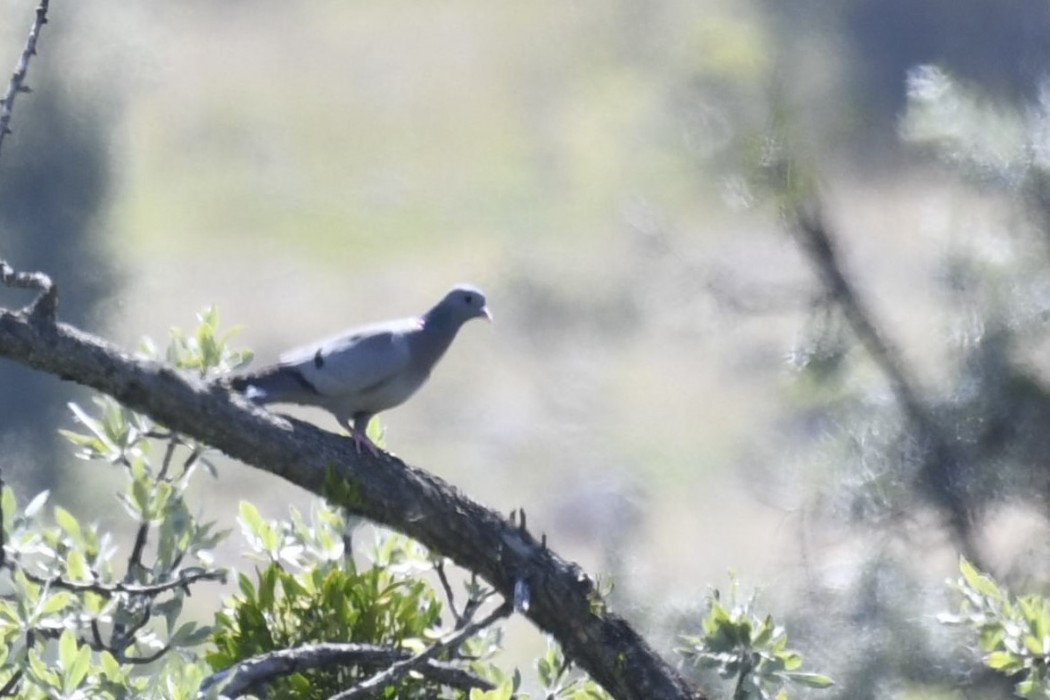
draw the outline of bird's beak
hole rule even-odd
[[[489,323],[493,322],[493,317],[490,311],[487,306],[486,306],[481,309],[481,314]]]

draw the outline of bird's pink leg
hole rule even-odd
[[[355,428],[351,428],[351,434],[357,451],[360,455],[362,444],[370,451],[373,456],[378,457],[380,456],[380,450],[364,431],[359,430]]]
[[[358,415],[352,422],[348,422],[348,426],[357,451],[360,455],[362,444],[366,447],[373,456],[380,457],[380,450],[376,444],[367,436],[367,428],[372,416],[370,415]]]

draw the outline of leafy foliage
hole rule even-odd
[[[1050,600],[1042,596],[1028,595],[1015,598],[1005,591],[989,576],[981,572],[965,559],[960,558],[961,577],[950,584],[960,595],[959,613],[941,615],[938,619],[943,623],[969,627],[976,634],[977,646],[984,655],[982,660],[986,666],[1005,675],[1019,679],[1014,690],[1021,698],[1050,698]]]
[[[215,648],[207,657],[212,666],[223,668],[262,653],[318,642],[351,642],[423,649],[428,636],[437,632],[442,608],[433,588],[416,574],[429,567],[418,545],[399,535],[384,536],[373,552],[373,565],[359,570],[346,546],[350,529],[339,514],[321,505],[315,507],[312,523],[308,526],[294,508],[289,522],[265,522],[252,504],[242,501],[240,524],[254,552],[269,561],[253,578],[241,574],[239,592],[216,617]],[[332,695],[367,677],[372,669],[346,668],[305,671],[287,677],[272,686],[279,697],[306,698]],[[412,679],[398,688],[388,688],[380,697],[433,697],[437,688]]]
[[[536,661],[536,668],[539,680],[543,689],[545,698],[563,698],[567,700],[606,700],[612,697],[587,677],[578,673],[573,673],[573,663],[565,657],[560,646],[548,640],[547,652]]]
[[[697,665],[716,669],[721,677],[736,680],[733,695],[734,700],[762,699],[786,700],[787,696],[784,686],[789,683],[816,688],[828,688],[834,682],[824,675],[799,671],[802,664],[802,655],[787,648],[787,637],[784,628],[775,624],[771,615],[762,616],[755,609],[757,594],[753,594],[743,601],[739,600],[738,586],[734,577],[731,584],[729,599],[724,605],[720,593],[717,589],[707,596],[707,612],[701,622],[702,635],[683,637],[686,646],[678,651]]]
[[[71,413],[81,429],[60,431],[75,446],[77,457],[120,467],[127,485],[117,498],[136,530],[131,551],[121,560],[111,534],[81,522],[67,508],[53,506],[50,524],[41,518],[49,493],[41,493],[20,511],[12,489],[3,489],[3,568],[0,573],[5,592],[0,601],[0,689],[23,698],[172,698],[193,697],[208,668],[200,663],[198,648],[212,632],[209,627],[181,619],[186,596],[197,582],[225,579],[225,571],[212,566],[211,550],[227,535],[210,522],[195,516],[185,496],[199,465],[209,466],[206,447],[171,432],[109,398],[98,397],[93,412],[71,403]],[[165,357],[178,366],[194,368],[203,374],[227,372],[247,356],[227,349],[224,337],[215,337],[218,315],[212,308],[202,314],[192,343],[175,331]]]

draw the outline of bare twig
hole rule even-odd
[[[36,53],[36,45],[43,26],[48,21],[47,16],[49,0],[40,0],[27,40],[9,83],[5,96],[0,102],[0,147],[5,136],[11,132],[10,124],[13,114],[15,100],[18,94],[31,91],[25,83],[30,60]]]
[[[456,621],[457,625],[461,623],[462,617],[456,606],[452,589],[444,567],[445,560],[442,558],[435,563],[434,568],[447,599],[449,609],[452,613]]]
[[[456,647],[469,637],[499,620],[510,615],[513,611],[512,605],[506,601],[480,621],[470,623],[414,656],[397,662],[355,686],[330,697],[329,700],[356,700],[372,697],[382,689],[397,681],[409,672],[417,671],[445,649]]]
[[[338,665],[378,668],[386,667],[409,658],[409,651],[387,647],[359,644],[323,643],[272,652],[253,657],[208,677],[200,684],[199,695],[202,699],[213,685],[224,683],[221,696],[233,698],[256,691],[260,687],[278,678],[308,669]],[[490,690],[494,687],[490,682],[454,665],[430,659],[414,670],[427,678],[443,685],[464,690],[475,688]]]
[[[184,588],[196,582],[204,580],[226,582],[226,572],[221,570],[185,570],[172,580],[156,584],[135,584],[127,582],[118,582],[111,584],[99,582],[82,582],[72,581],[59,577],[42,577],[23,568],[22,571],[28,580],[36,584],[79,593],[92,592],[110,598],[121,595],[153,597],[175,589]],[[6,568],[13,569],[17,566],[9,561]]]

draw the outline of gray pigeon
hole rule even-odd
[[[363,444],[376,456],[379,450],[365,432],[374,414],[401,405],[422,386],[465,322],[476,317],[491,319],[484,294],[475,286],[459,285],[449,291],[439,303],[422,316],[354,328],[341,335],[288,352],[281,356],[278,364],[255,373],[232,378],[230,386],[256,404],[287,403],[317,406],[331,412],[341,424],[349,428],[358,451]]]

